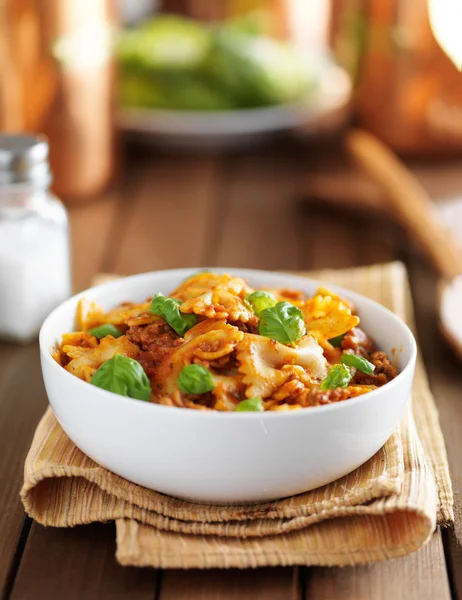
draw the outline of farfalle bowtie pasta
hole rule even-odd
[[[206,410],[237,411],[293,410],[342,401],[371,391],[393,379],[397,374],[385,353],[378,351],[372,339],[359,328],[360,320],[350,302],[321,287],[313,297],[306,297],[301,290],[279,289],[254,290],[243,278],[203,271],[188,278],[167,296],[157,293],[143,303],[127,302],[108,311],[84,298],[80,300],[76,317],[77,331],[64,335],[53,354],[56,361],[71,374],[108,391],[169,406]]]

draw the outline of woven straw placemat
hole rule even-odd
[[[117,520],[117,559],[121,564],[170,568],[253,567],[268,565],[342,565],[366,563],[404,555],[418,549],[430,538],[437,524],[445,524],[453,520],[453,501],[445,448],[436,410],[422,363],[418,360],[411,402],[400,426],[381,450],[363,466],[332,484],[304,494],[274,502],[249,506],[206,506],[181,501],[135,485],[102,468],[82,453],[67,437],[49,408],[38,427],[25,464],[25,480],[21,495],[27,513],[41,524],[62,527],[98,521]],[[399,262],[384,265],[338,271],[325,271],[310,274],[318,279],[344,286],[375,299],[391,309],[413,326],[412,306],[405,269]]]

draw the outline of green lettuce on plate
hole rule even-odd
[[[140,27],[126,31],[122,34],[118,48],[120,67],[120,101],[123,106],[183,110],[218,111],[269,106],[294,102],[306,97],[313,88],[303,57],[294,47],[260,34],[259,20],[251,18],[236,20],[220,25],[207,25],[182,17],[170,15],[162,15],[143,23]]]
[[[195,21],[171,15],[166,15],[145,21],[139,28],[127,30],[123,33],[119,44],[118,53],[123,66],[130,67],[137,67],[141,69],[166,70],[172,70],[193,69],[200,65],[209,52],[212,41],[212,34],[206,27]]]

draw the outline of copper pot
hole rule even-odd
[[[349,68],[356,81],[355,110],[359,123],[371,131],[394,149],[404,154],[432,155],[441,154],[460,154],[462,150],[462,76],[437,43],[430,26],[428,13],[427,0],[369,0],[366,4],[361,0],[333,0],[333,44],[339,61]]]

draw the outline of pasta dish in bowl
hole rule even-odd
[[[241,277],[211,272],[202,272],[189,277],[167,296],[158,293],[143,303],[126,302],[108,311],[83,297],[78,302],[76,324],[78,331],[66,333],[52,357],[66,370],[83,380],[112,392],[165,405],[203,410],[240,411],[290,410],[323,405],[344,400],[370,392],[392,380],[397,374],[385,352],[378,351],[373,340],[359,327],[360,321],[351,302],[321,286],[311,297],[298,289],[280,288],[255,290]]]
[[[153,272],[120,279],[83,291],[54,310],[43,324],[40,336],[42,370],[49,401],[57,419],[71,440],[93,460],[128,480],[175,497],[208,503],[244,503],[271,500],[306,491],[330,482],[354,470],[381,448],[398,424],[410,395],[417,345],[407,326],[390,311],[363,296],[299,276],[252,270],[218,268],[208,272],[187,269]]]

